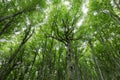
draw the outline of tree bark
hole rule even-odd
[[[67,50],[66,51],[67,63],[67,69],[68,73],[67,71],[68,76],[68,80],[73,80],[72,77],[73,79],[72,74],[73,65],[72,67],[71,57],[70,48],[70,43],[68,42],[66,46]]]

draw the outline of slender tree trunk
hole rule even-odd
[[[95,52],[93,47],[91,41],[89,41],[89,44],[93,54],[93,59],[98,69],[100,76],[101,80],[105,80],[103,76],[103,74],[100,68],[97,60],[95,56]]]
[[[68,73],[67,71],[68,76],[68,80],[73,80],[72,77],[73,79],[72,74],[73,65],[72,67],[71,57],[70,48],[70,43],[68,42],[66,46],[67,50],[66,51],[67,63],[67,67]]]

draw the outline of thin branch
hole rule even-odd
[[[117,21],[118,24],[120,24],[120,17],[116,14],[114,14],[116,13],[110,10],[109,11],[111,12],[107,13],[103,12],[104,14],[108,14],[109,15],[116,21]]]
[[[10,26],[13,21],[13,19],[9,21],[4,25],[4,26],[0,32],[0,36],[1,35],[5,32],[6,29],[10,27]]]
[[[65,40],[54,36],[50,35],[48,36],[46,36],[52,38],[65,44],[66,44]]]
[[[113,1],[115,4],[118,10],[120,10],[120,0],[119,1],[118,3],[114,0]]]
[[[26,12],[29,12],[35,9],[35,7],[31,7],[33,6],[26,8],[15,13],[13,13],[11,14],[0,18],[0,23],[7,19],[11,18],[15,18],[17,16]]]
[[[9,60],[8,63],[11,63],[18,53],[23,45],[27,42],[29,38],[33,35],[34,31],[34,29],[30,35],[30,30],[28,30],[25,35],[22,41],[19,46],[16,50],[12,55]]]
[[[5,65],[1,66],[4,67],[0,69],[2,69],[0,72],[0,80],[5,80],[7,78],[3,76],[8,76],[12,70],[13,70],[16,65],[15,61],[11,67],[12,62],[15,60],[15,59],[22,47],[28,40],[32,35],[34,33],[34,29],[32,32],[33,33],[30,33],[31,27],[30,27],[28,31],[25,32],[25,35],[23,39],[18,47],[10,57],[8,61]],[[7,71],[8,68],[9,71]],[[5,70],[6,70],[6,71],[5,72]]]
[[[14,17],[12,18],[16,17],[16,16],[21,14],[24,13],[25,10],[20,10],[22,11],[19,11],[15,13],[5,16],[0,18],[0,22],[4,21],[4,20]]]

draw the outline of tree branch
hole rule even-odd
[[[5,16],[0,18],[0,22],[3,22],[4,20],[14,17],[12,18],[16,17],[16,16],[21,14],[24,13],[25,10],[20,10],[22,11],[19,11],[15,13]]]
[[[2,35],[5,31],[11,24],[13,22],[13,18],[12,20],[8,21],[4,26],[0,32],[0,35]]]

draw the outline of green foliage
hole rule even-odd
[[[0,3],[0,61],[0,80],[70,80],[69,76],[69,72],[73,73],[71,74],[72,80],[119,80],[120,74],[120,34],[120,22],[119,5],[117,6],[118,3],[113,2],[110,0],[89,0],[88,8],[88,12],[86,13],[83,12],[82,9],[83,4],[85,4],[85,0],[70,0],[66,1],[62,0],[2,0]],[[84,20],[80,26],[77,25],[80,20]],[[70,55],[67,54],[69,50]],[[69,65],[71,68],[73,69],[69,69]],[[70,45],[68,46],[68,42]],[[112,1],[118,1],[114,0]]]

